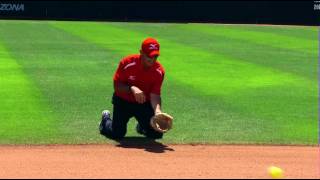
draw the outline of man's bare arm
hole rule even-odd
[[[156,94],[151,93],[150,96],[150,98],[151,104],[154,110],[155,114],[163,112],[161,110],[161,96]]]

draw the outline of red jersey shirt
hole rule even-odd
[[[114,83],[119,82],[124,83],[131,86],[135,86],[144,92],[145,96],[148,101],[150,100],[150,93],[155,93],[153,94],[161,95],[161,88],[165,73],[164,69],[161,64],[157,61],[148,69],[144,69],[142,64],[141,59],[139,54],[135,55],[131,55],[126,57],[121,60],[117,69],[113,77]],[[115,94],[121,98],[130,102],[136,102],[134,97],[132,93],[120,93],[116,89]]]

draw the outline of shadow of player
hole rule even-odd
[[[119,144],[116,145],[117,147],[128,148],[144,149],[146,151],[154,153],[163,153],[166,151],[173,151],[175,150],[169,147],[168,146],[149,138],[143,137],[124,137],[124,138],[120,140],[116,140]]]

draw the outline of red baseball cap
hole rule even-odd
[[[150,38],[146,38],[143,42],[141,46],[141,50],[149,57],[159,56],[160,54],[159,49],[160,51],[160,45],[156,39],[152,38],[148,37]]]

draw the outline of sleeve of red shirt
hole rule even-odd
[[[124,62],[126,61],[122,60],[121,60],[115,73],[113,77],[113,80],[117,82],[125,82],[124,72],[123,74],[123,72],[125,63]]]
[[[155,77],[157,78],[154,85],[153,86],[151,90],[151,93],[159,95],[161,95],[161,87],[164,79],[164,75],[165,75],[164,71],[162,71],[162,75],[158,74],[159,75]]]

